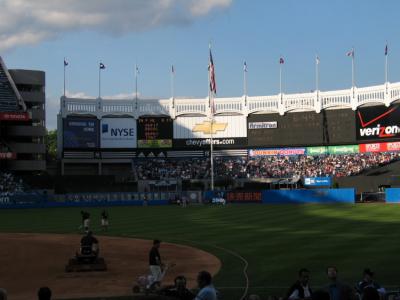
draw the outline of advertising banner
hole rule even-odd
[[[375,152],[395,152],[400,151],[400,142],[388,142],[386,143],[376,143],[360,144],[360,152],[362,153]]]
[[[262,192],[260,191],[228,191],[226,195],[226,198],[227,202],[232,203],[261,203],[262,201]]]
[[[386,144],[386,148],[388,152],[391,152],[400,151],[400,142],[387,142]]]
[[[324,155],[328,154],[328,148],[326,146],[322,146],[320,147],[307,147],[306,149],[307,155],[311,156]]]
[[[136,120],[132,118],[103,118],[101,121],[101,148],[136,148],[137,137],[136,126]]]
[[[328,149],[328,153],[331,154],[352,154],[359,153],[359,146],[357,145],[342,145],[340,146],[329,146]]]
[[[331,177],[305,177],[304,180],[304,185],[307,186],[329,186],[329,188],[332,184],[332,180]]]
[[[179,117],[174,120],[173,133],[174,139],[204,139],[211,138],[211,133],[214,138],[228,138],[247,137],[246,120],[246,116],[215,116],[213,125],[207,117]]]
[[[16,153],[10,152],[0,152],[0,160],[15,160],[16,158]]]
[[[251,157],[266,156],[288,156],[305,155],[306,153],[306,148],[279,148],[275,149],[253,149],[249,150],[249,156]]]
[[[174,139],[173,144],[175,148],[199,148],[210,147],[211,141],[211,139]],[[213,138],[213,145],[218,147],[221,148],[231,148],[239,146],[247,146],[247,138],[229,138],[225,139],[217,138]]]
[[[213,139],[213,144],[219,148],[230,148],[240,146],[247,146],[247,139],[246,116],[216,116],[213,123],[206,117],[179,117],[174,120],[173,129],[174,147],[195,148],[209,147],[211,142],[211,136]]]
[[[138,119],[138,148],[172,148],[173,130],[173,120],[168,117],[143,117]]]
[[[271,129],[278,128],[277,121],[271,121],[269,122],[249,122],[248,125],[248,129],[252,130],[255,129]]]
[[[356,124],[357,136],[357,140],[362,141],[383,141],[398,138],[400,137],[400,105],[396,104],[389,107],[383,106],[384,105],[365,107],[357,110]]]
[[[0,112],[0,121],[29,121],[30,119],[30,117],[28,113],[26,112]]]
[[[63,142],[64,148],[78,149],[99,148],[99,136],[98,132],[99,122],[96,118],[92,118],[70,117],[63,120]]]

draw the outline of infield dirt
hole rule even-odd
[[[100,256],[104,257],[109,271],[100,272],[65,273],[64,269],[69,259],[74,256],[79,247],[81,236],[77,235],[33,234],[19,234],[0,234],[0,287],[7,290],[10,299],[20,300],[35,299],[38,288],[45,286],[51,287],[54,299],[107,296],[119,296],[132,295],[132,288],[138,276],[148,274],[148,253],[152,245],[152,241],[135,239],[103,236],[96,236],[100,244]],[[218,258],[202,250],[182,245],[162,243],[160,253],[164,262],[177,264],[168,273],[162,284],[172,284],[174,278],[178,275],[184,275],[188,280],[188,287],[195,287],[197,273],[202,270],[207,270],[213,274],[217,273],[221,267],[221,263]]]

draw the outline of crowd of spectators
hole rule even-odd
[[[13,195],[13,194],[22,192],[25,190],[25,186],[22,180],[18,178],[11,173],[5,172],[1,172],[0,170],[0,194],[5,195]]]
[[[234,157],[224,158],[218,157],[214,158],[214,171],[216,177],[226,177],[234,179],[273,178],[314,177],[324,177],[329,176],[338,177],[351,176],[359,174],[366,170],[385,165],[400,159],[400,153],[371,153],[336,155],[331,155],[309,156],[305,155],[293,156],[273,156],[252,158],[250,157]],[[192,158],[186,158],[184,159],[165,159],[139,160],[135,162],[137,174],[139,180],[155,180],[172,178],[193,179],[208,179],[210,176],[210,159]]]
[[[306,267],[299,270],[297,279],[288,289],[285,295],[279,297],[273,296],[268,296],[269,299],[290,300],[385,300],[387,295],[392,294],[394,299],[398,299],[398,292],[387,292],[374,278],[374,272],[368,268],[364,269],[361,280],[353,286],[344,282],[339,279],[338,270],[335,266],[330,266],[326,268],[327,283],[315,289],[312,286],[310,272]],[[220,299],[218,290],[214,287],[212,277],[210,273],[206,271],[200,271],[197,277],[197,289],[191,290],[186,287],[186,278],[181,275],[175,278],[173,285],[161,286],[155,290],[152,290],[151,294],[146,293],[142,296],[138,295],[133,299],[174,300],[215,300]],[[37,291],[38,300],[52,300],[52,293],[49,287],[42,287]],[[241,299],[252,300],[259,300],[267,298],[255,294],[251,294]],[[7,300],[7,295],[6,290],[0,288],[0,300]]]

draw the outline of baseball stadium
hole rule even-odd
[[[381,85],[342,90],[229,98],[208,97],[199,99],[117,99],[61,97],[56,131],[57,157],[53,162],[46,159],[44,107],[45,97],[45,72],[28,70],[9,70],[0,59],[0,167],[0,196],[1,284],[13,299],[28,299],[43,285],[49,286],[56,299],[189,299],[169,297],[166,291],[183,276],[187,289],[195,289],[200,271],[211,274],[219,299],[290,299],[286,292],[299,275],[311,273],[313,289],[322,289],[327,284],[326,270],[331,265],[343,281],[355,283],[366,275],[374,274],[385,289],[385,300],[399,295],[397,271],[398,251],[400,184],[399,179],[400,161],[400,83],[385,83]],[[158,244],[163,262],[158,278],[148,267],[148,252]],[[85,252],[87,238],[96,248]]]
[[[0,300],[400,300],[400,125],[400,78],[399,1],[232,0],[0,0]]]

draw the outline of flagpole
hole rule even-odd
[[[100,95],[97,97],[101,98],[101,71],[100,62],[99,65],[99,78],[98,76],[99,80],[99,91],[98,95]]]
[[[64,56],[64,63],[63,61],[64,69],[64,93],[63,93],[65,98],[66,94],[66,60]]]
[[[385,83],[389,82],[388,81],[388,51],[386,47],[385,54]],[[387,48],[387,45],[386,46]]]
[[[318,94],[319,88],[319,58],[317,54],[316,59],[316,90]]]
[[[214,191],[214,171],[213,150],[213,133],[214,113],[214,109],[213,104],[214,106],[213,92],[215,92],[211,90],[211,56],[209,59],[208,79],[209,85],[208,84],[209,95],[209,99],[211,111],[211,115],[210,134],[210,156],[211,186],[211,191]],[[209,45],[210,57],[211,55],[211,42]]]
[[[135,66],[135,97],[137,103],[138,97],[138,68],[136,63]]]
[[[280,78],[279,80],[280,84],[279,89],[279,93],[282,94],[282,65],[280,62],[280,76],[279,74]]]
[[[171,71],[171,96],[173,100],[174,98],[174,83],[175,71],[173,66],[172,64]]]
[[[211,116],[211,136],[210,150],[211,162],[210,160],[211,174],[211,190],[214,191],[214,169],[213,152],[213,132],[214,116],[213,109],[212,107]],[[211,92],[212,101],[214,101],[213,94],[213,92]]]
[[[245,61],[243,72],[244,72],[244,95],[246,99],[247,97],[247,75],[246,77],[247,73],[247,65]]]
[[[355,58],[354,47],[352,50],[352,86],[354,90],[355,84],[355,73],[354,75],[355,70],[354,66],[355,62],[354,63]]]

